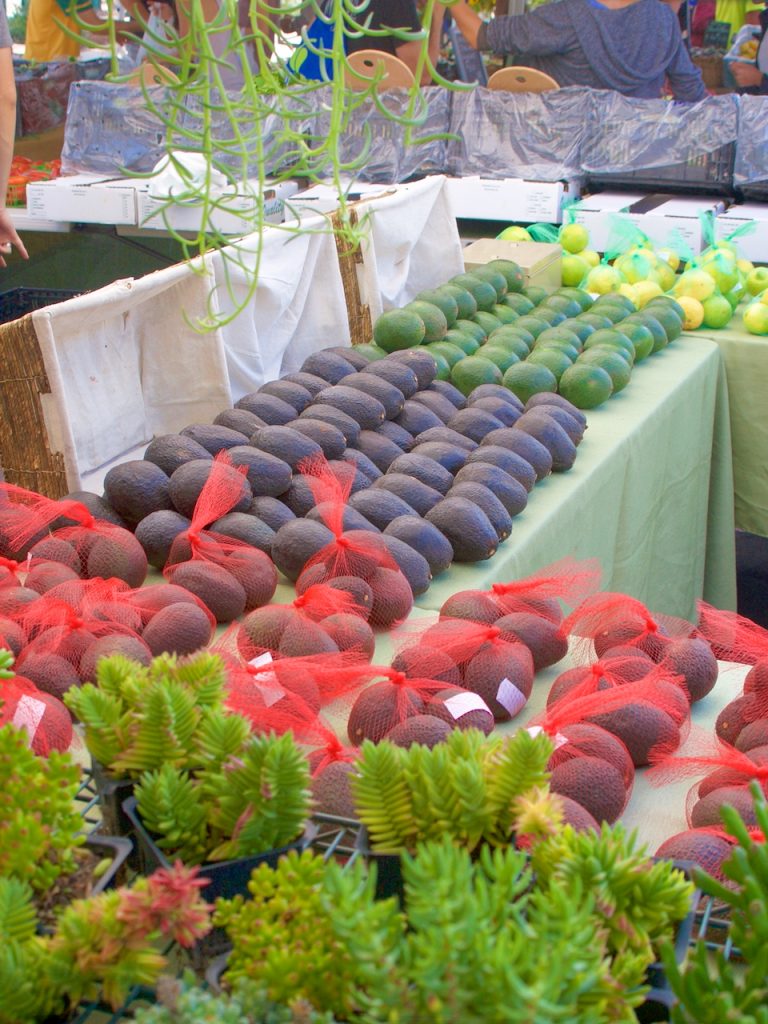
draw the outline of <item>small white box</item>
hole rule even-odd
[[[455,218],[532,223],[537,222],[561,223],[563,203],[579,196],[579,187],[577,182],[548,182],[532,181],[516,178],[495,179],[471,176],[459,178],[447,178],[446,183]]]
[[[320,183],[291,195],[286,204],[286,219],[297,219],[308,214],[331,214],[339,208],[339,189],[333,184]],[[401,185],[386,185],[342,180],[340,184],[347,202],[354,202],[408,187]]]
[[[284,196],[290,195],[298,187],[296,182],[283,182],[278,186],[272,186],[265,182],[265,191],[259,196],[257,183],[251,183],[252,191],[228,194],[222,201],[223,205],[212,208],[208,228],[224,235],[241,235],[250,233],[256,229],[256,202],[262,201],[264,209],[264,218],[267,223],[280,224],[284,219]],[[201,229],[204,208],[202,203],[190,202],[174,203],[153,194],[151,179],[135,179],[137,203],[137,223],[141,228],[196,233]]]
[[[735,239],[734,243],[737,247],[739,255],[755,263],[768,264],[768,205],[761,203],[745,203],[733,206],[715,218],[715,237],[719,239],[726,238],[738,229],[749,224],[755,224],[754,228]]]
[[[134,184],[128,179],[107,179],[102,176],[82,174],[62,177],[48,181],[27,184],[27,210],[30,216],[36,219],[71,222],[134,226],[137,222],[136,192]]]
[[[725,200],[709,197],[676,197],[663,194],[642,194],[604,192],[587,197],[574,208],[574,220],[587,228],[590,235],[590,247],[602,253],[610,247],[619,217],[634,225],[655,244],[675,248],[682,245],[698,255],[706,244],[702,229],[700,214],[708,212],[716,216],[725,210]]]
[[[560,287],[562,283],[561,264],[562,260],[562,249],[559,244],[524,241],[519,242],[486,238],[474,241],[464,248],[462,255],[465,268],[468,272],[477,267],[482,266],[495,259],[507,259],[516,262],[523,272],[526,287],[533,285],[542,287],[550,293]]]

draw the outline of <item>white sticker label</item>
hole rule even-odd
[[[525,694],[514,684],[509,679],[505,677],[499,685],[496,695],[496,699],[508,713],[512,717],[518,714],[528,701]]]
[[[570,742],[567,737],[557,731],[554,737],[550,736],[555,750]],[[531,726],[526,729],[532,737],[536,737],[544,731],[542,726]]]
[[[281,686],[274,671],[270,672],[262,672],[258,674],[258,685],[266,706],[270,707],[286,696],[286,691]],[[247,663],[252,667],[258,669],[273,663],[272,654],[268,651],[252,659]]]
[[[38,728],[46,709],[46,704],[28,695],[23,695],[18,703],[12,721],[14,727],[27,729],[30,746],[34,740]]]
[[[479,695],[469,692],[465,692],[455,695],[449,698],[444,701],[445,706],[453,717],[457,720],[472,711],[477,710],[485,711],[491,714],[490,710],[485,702]]]

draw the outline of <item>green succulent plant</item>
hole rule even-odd
[[[694,887],[684,873],[665,860],[651,861],[643,847],[638,847],[636,833],[628,834],[620,823],[613,826],[603,825],[600,831],[577,832],[568,825],[532,846],[531,861],[539,884],[543,887],[558,885],[569,890],[576,885],[593,895],[596,907],[607,936],[607,946],[613,960],[613,974],[628,991],[642,985],[648,967],[657,960],[660,943],[673,933],[675,925],[689,914]]]
[[[0,876],[7,876],[28,882],[36,892],[47,890],[60,876],[72,873],[77,865],[77,848],[85,841],[81,831],[83,823],[74,801],[80,781],[80,768],[67,753],[52,751],[48,757],[39,756],[30,749],[26,731],[8,723],[0,728]]]
[[[221,731],[226,677],[224,665],[218,655],[203,652],[185,660],[168,654],[154,658],[148,668],[117,654],[103,659],[98,664],[95,683],[69,689],[64,702],[83,725],[86,744],[92,756],[115,776],[136,778],[143,772],[168,764],[190,769],[215,756],[216,745],[230,742]],[[226,728],[243,731],[243,726],[228,722]]]
[[[751,834],[734,808],[726,806],[721,811],[726,830],[735,840],[734,850],[721,868],[727,884],[721,883],[702,871],[696,871],[693,877],[703,892],[721,903],[730,921],[729,937],[739,952],[738,963],[732,962],[723,949],[713,952],[702,938],[689,953],[685,967],[676,964],[673,948],[668,943],[661,951],[668,980],[678,1001],[672,1010],[671,1020],[676,1024],[721,1024],[735,1020],[742,1024],[768,1024],[768,848],[763,840],[768,834],[768,805],[758,782],[751,786],[758,830]]]
[[[251,876],[250,899],[218,900],[214,922],[225,927],[233,944],[224,981],[235,986],[248,979],[279,1003],[297,995],[315,1007],[364,1024],[454,1024],[557,1022],[592,1024],[635,1021],[633,1010],[643,999],[642,988],[627,992],[612,973],[609,938],[595,899],[579,879],[539,886],[525,854],[513,848],[484,847],[477,858],[446,836],[439,841],[419,844],[414,855],[404,855],[405,901],[402,911],[396,899],[375,900],[376,865],[325,863],[315,853],[288,854],[274,872],[262,867]]]
[[[365,741],[351,783],[359,819],[366,826],[373,849],[390,852],[415,849],[416,843],[448,834],[472,850],[482,842],[494,845],[510,843],[514,821],[516,800],[532,789],[545,785],[548,778],[546,766],[552,751],[551,740],[543,733],[535,737],[522,729],[512,736],[485,736],[478,730],[454,730],[445,741],[431,749],[415,744],[406,749],[385,741],[375,744]]]
[[[286,845],[300,835],[310,809],[310,778],[307,757],[296,745],[291,734],[261,735],[250,737],[225,761],[213,758],[193,776],[170,763],[143,775],[135,790],[138,810],[145,825],[157,838],[158,846],[171,857],[178,857],[189,864],[226,860],[260,853]]]
[[[335,1018],[330,1014],[317,1012],[303,1000],[297,999],[290,1005],[273,1003],[256,984],[245,980],[235,985],[231,993],[215,994],[200,987],[191,973],[187,971],[181,979],[162,978],[157,986],[158,1005],[138,1011],[135,1016],[136,1024],[335,1024]]]
[[[200,883],[191,872],[179,866],[136,882],[132,889],[117,889],[74,902],[63,910],[51,935],[38,935],[31,888],[25,883],[7,877],[0,880],[0,1024],[34,1024],[85,999],[103,998],[116,1009],[135,985],[154,985],[169,961],[156,948],[160,940],[173,940],[187,946],[206,934],[210,926],[210,911],[199,895]]]

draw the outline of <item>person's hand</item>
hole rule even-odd
[[[731,72],[737,84],[743,88],[761,86],[763,75],[756,65],[743,62],[733,62],[731,65]]]
[[[9,212],[4,208],[0,210],[0,266],[4,267],[7,265],[3,256],[9,254],[13,245],[16,249],[24,259],[28,259],[28,253],[13,224]]]

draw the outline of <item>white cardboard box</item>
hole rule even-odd
[[[682,245],[697,255],[705,245],[700,217],[701,212],[710,212],[716,216],[725,211],[725,200],[709,197],[679,197],[662,194],[646,194],[602,192],[587,197],[573,209],[575,222],[585,225],[590,234],[590,247],[602,253],[611,245],[611,237],[615,232],[617,215],[634,225],[655,244],[675,248]]]
[[[333,184],[320,183],[291,195],[286,204],[286,219],[297,219],[308,214],[325,214],[335,212],[339,206],[339,189]],[[368,199],[376,195],[399,190],[408,187],[403,185],[386,185],[352,181],[342,179],[340,183],[348,202],[355,202],[362,199]]]
[[[134,179],[137,209],[137,223],[141,228],[197,233],[200,229],[203,213],[203,205],[196,203],[181,203],[169,205],[168,200],[158,197],[152,193],[151,179]],[[251,192],[229,195],[224,201],[224,206],[212,209],[209,228],[226,235],[243,235],[255,230],[255,206],[258,187],[258,182],[251,182]],[[298,189],[298,184],[295,180],[272,183],[267,180],[261,198],[264,204],[264,217],[267,223],[279,224],[284,222],[284,200]]]
[[[561,223],[563,203],[579,196],[579,187],[577,182],[540,182],[515,178],[495,179],[469,176],[460,178],[446,178],[448,195],[456,218],[532,223],[537,222]]]
[[[31,183],[27,186],[27,211],[32,218],[56,221],[121,225],[137,225],[135,186],[129,179],[109,179],[96,175],[81,174],[62,177],[48,181]]]
[[[472,242],[464,248],[462,253],[465,269],[470,272],[474,268],[482,266],[495,259],[506,259],[516,262],[523,272],[526,287],[533,285],[545,288],[549,292],[554,291],[562,285],[562,247],[558,244],[483,238]]]
[[[768,205],[760,203],[745,203],[732,206],[715,218],[715,235],[717,239],[726,238],[738,229],[749,224],[755,224],[754,228],[735,239],[739,255],[755,263],[768,264]]]

